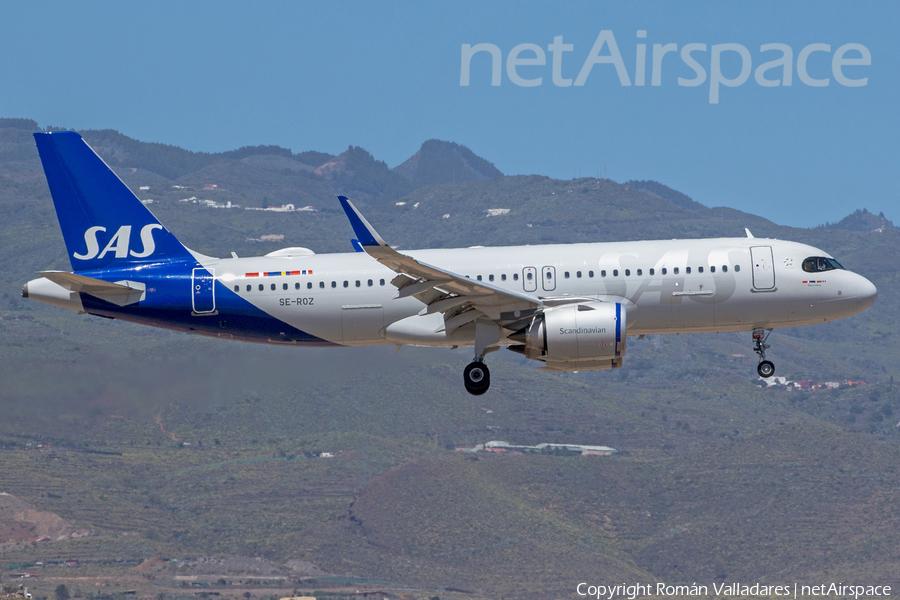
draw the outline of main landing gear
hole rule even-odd
[[[490,373],[488,367],[483,361],[483,355],[476,355],[475,360],[466,366],[463,374],[466,391],[473,395],[482,395],[490,388]]]
[[[484,361],[485,355],[498,349],[497,343],[500,339],[500,328],[496,323],[480,319],[475,322],[475,329],[474,360],[465,367],[463,375],[466,391],[473,395],[482,395],[490,388],[490,372]]]
[[[758,354],[760,359],[757,369],[759,376],[765,378],[772,377],[775,372],[775,367],[773,363],[766,359],[766,349],[771,347],[766,342],[773,329],[766,330],[759,328],[753,330],[752,335],[754,343],[754,352]]]

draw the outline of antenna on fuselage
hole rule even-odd
[[[754,238],[754,237],[748,228],[745,228],[746,236],[748,238]]]

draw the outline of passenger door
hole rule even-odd
[[[763,290],[773,289],[775,286],[775,278],[772,248],[769,246],[756,246],[750,248],[753,267],[753,288]]]
[[[214,281],[214,270],[208,270],[204,268],[195,268],[192,272],[192,308],[194,314],[211,314],[215,312]]]

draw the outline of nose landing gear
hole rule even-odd
[[[753,330],[752,335],[754,343],[754,352],[757,353],[760,359],[757,369],[759,376],[765,378],[772,377],[775,372],[775,367],[773,363],[766,359],[766,349],[771,347],[766,342],[773,329],[766,330],[759,328]]]
[[[482,395],[490,388],[490,373],[488,367],[483,361],[483,355],[476,355],[475,360],[466,366],[464,370],[464,383],[466,391],[473,395]]]

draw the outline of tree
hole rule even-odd
[[[56,600],[69,600],[70,596],[69,590],[67,588],[64,584],[61,584],[55,588],[55,596]]]

